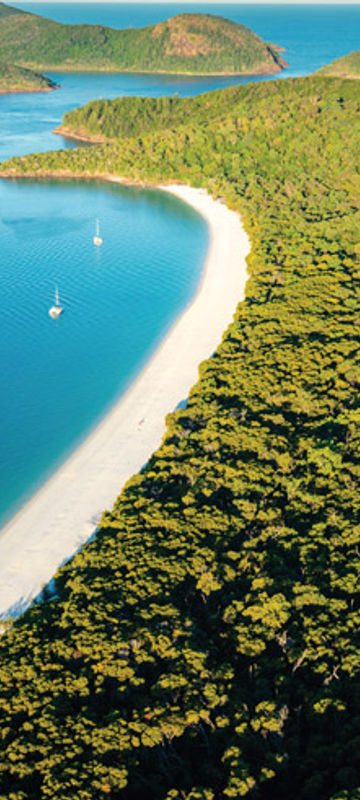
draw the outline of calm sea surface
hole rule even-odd
[[[0,281],[1,312],[0,319],[0,370],[1,374],[0,453],[1,496],[0,513],[2,518],[44,478],[104,412],[144,364],[173,321],[195,293],[207,244],[207,225],[191,208],[162,192],[128,189],[114,184],[54,182],[32,182],[0,182],[0,246],[1,258]],[[56,284],[65,313],[56,321],[49,319],[48,310],[53,303]],[[95,216],[100,217],[103,246],[96,249],[92,242]]]
[[[223,15],[247,25],[265,40],[284,46],[286,50],[285,56],[290,68],[281,73],[281,78],[310,74],[324,64],[359,47],[360,5],[269,5],[238,4],[148,3],[65,3],[12,3],[26,10],[52,18],[64,23],[98,23],[116,28],[137,27],[157,22],[182,11],[200,11]],[[222,77],[194,77],[139,74],[85,74],[51,73],[51,77],[62,86],[61,90],[49,94],[0,96],[0,160],[18,154],[76,146],[51,133],[66,111],[96,98],[113,98],[121,95],[158,96],[177,93],[181,96],[191,96],[224,86],[274,78]]]
[[[0,524],[43,482],[133,379],[174,320],[196,292],[208,241],[207,227],[198,215],[175,199],[158,192],[128,189],[113,184],[0,181],[0,357],[1,383],[0,410]],[[12,3],[31,12],[69,23],[98,23],[118,28],[151,24],[183,11],[208,11],[244,23],[267,40],[284,46],[289,67],[280,77],[307,75],[331,60],[359,47],[360,6],[214,4]],[[0,159],[27,153],[77,145],[51,133],[60,122],[65,111],[96,98],[129,95],[156,96],[174,94],[189,96],[236,83],[263,79],[241,77],[230,78],[103,74],[50,74],[63,87],[53,93],[0,96]],[[55,285],[59,286],[61,300],[66,310],[56,323],[48,318],[48,308],[52,304]],[[104,246],[97,250],[92,244],[95,217],[100,217]]]

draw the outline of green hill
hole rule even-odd
[[[268,74],[279,72],[286,65],[280,56],[278,46],[264,43],[258,36],[244,26],[226,19],[205,14],[182,14],[158,24],[139,29],[115,30],[97,25],[66,25],[9,7],[0,3],[0,47],[3,61],[35,69],[139,71],[181,73],[203,73],[207,74],[226,73]]]
[[[360,78],[360,51],[354,51],[349,54],[334,61],[318,70],[317,74],[325,76],[334,76],[344,78]]]
[[[5,64],[0,62],[0,93],[23,92],[50,91],[58,87],[55,83],[45,76],[32,70],[26,69],[10,64]]]
[[[68,112],[64,115],[62,125],[55,131],[62,134],[98,141],[103,141],[138,135],[140,133],[152,133],[158,130],[173,129],[184,123],[186,119],[187,102],[175,95],[171,97],[149,98],[124,97],[113,100],[99,100],[91,101],[84,106]],[[207,94],[206,113],[206,123],[218,118],[222,108],[228,114],[231,101],[231,94],[213,92]],[[204,124],[204,104],[201,96],[192,99],[191,110],[192,124]],[[237,103],[237,96],[233,95],[233,100],[235,107]]]
[[[1,716],[0,797],[6,800],[102,800],[229,800],[359,800],[360,672],[359,614],[360,478],[360,216],[358,167],[359,95],[357,81],[310,78],[246,85],[173,103],[166,98],[156,114],[152,99],[136,100],[131,123],[113,121],[112,114],[129,113],[129,100],[103,107],[111,132],[122,130],[122,136],[102,145],[13,159],[1,167],[3,176],[121,176],[130,181],[182,182],[205,187],[241,214],[252,243],[246,295],[216,352],[200,366],[198,382],[191,391],[187,407],[169,415],[166,438],[144,469],[127,484],[112,509],[104,514],[97,536],[57,573],[52,590],[0,639],[0,704]]]

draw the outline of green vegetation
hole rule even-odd
[[[188,109],[188,102],[176,96],[170,97],[148,98],[124,97],[113,100],[100,100],[92,101],[82,107],[66,113],[63,119],[63,124],[58,130],[85,137],[105,140],[110,140],[175,128],[184,123]],[[237,93],[226,93],[212,92],[204,96],[196,97],[191,100],[191,118],[192,124],[204,125],[204,112],[206,116],[206,126],[212,120],[217,120],[222,110],[228,114],[231,104],[238,105]],[[206,97],[205,105],[202,97]]]
[[[255,34],[244,26],[226,19],[206,14],[182,14],[158,24],[139,29],[115,30],[97,25],[66,25],[12,8],[0,3],[0,47],[3,60],[35,69],[136,71],[183,73],[228,73],[271,74],[279,71],[286,65],[279,54],[279,48],[275,45],[265,43]]]
[[[123,97],[111,101],[102,99],[90,102],[84,106],[65,113],[63,120],[63,125],[57,130],[90,138],[101,139],[105,141],[163,130],[173,129],[186,122],[186,115],[189,110],[188,101],[175,96],[169,97],[149,98]],[[207,127],[211,120],[217,120],[222,112],[229,113],[232,105],[236,108],[238,104],[238,96],[236,92],[211,92],[203,96],[191,98],[191,124],[203,126],[205,117]]]
[[[166,438],[143,471],[128,482],[111,511],[104,513],[98,536],[56,574],[55,592],[25,614],[1,639],[0,691],[2,758],[0,765],[0,800],[102,800],[224,800],[244,797],[257,800],[360,800],[359,753],[360,725],[359,661],[360,296],[359,107],[357,82],[312,78],[241,86],[192,100],[164,101],[158,118],[151,100],[136,101],[138,124],[111,121],[109,131],[122,130],[122,138],[103,145],[12,160],[2,167],[2,175],[97,175],[113,172],[135,181],[182,181],[207,188],[241,213],[252,242],[247,293],[214,356],[201,365],[199,381],[191,392],[187,408],[169,415]],[[115,101],[117,113],[128,108],[128,101]]]
[[[360,51],[354,51],[349,54],[341,58],[339,58],[318,70],[317,74],[321,75],[334,76],[344,78],[360,78]]]
[[[0,93],[17,92],[25,92],[48,91],[58,88],[55,83],[45,76],[28,69],[24,69],[15,65],[5,64],[0,62]]]

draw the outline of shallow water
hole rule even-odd
[[[1,258],[0,281],[1,312],[0,319],[0,372],[2,380],[0,424],[0,467],[1,483],[0,518],[3,522],[20,501],[26,498],[122,392],[144,364],[173,321],[193,296],[199,279],[208,239],[206,223],[191,208],[163,192],[132,189],[113,184],[70,182],[4,182],[0,183],[0,246]],[[53,301],[56,284],[65,313],[57,320],[51,320],[47,312]],[[95,217],[100,217],[103,246],[97,249],[92,243]]]
[[[0,417],[0,524],[38,486],[93,425],[136,374],[196,290],[207,245],[207,227],[202,219],[179,201],[158,192],[129,189],[113,185],[47,182],[0,182],[0,362],[1,378]],[[118,28],[151,24],[183,11],[203,11],[220,14],[246,24],[267,40],[284,46],[289,67],[280,78],[309,74],[336,57],[358,48],[360,5],[282,5],[167,3],[12,3],[18,7],[65,22],[99,23]],[[99,97],[171,95],[190,96],[232,84],[273,78],[143,75],[50,73],[62,89],[46,94],[0,95],[0,161],[15,155],[79,145],[52,133],[66,111]],[[54,323],[47,315],[57,283],[65,310],[62,317]],[[92,245],[95,217],[100,216],[104,245],[99,251]]]

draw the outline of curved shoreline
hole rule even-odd
[[[107,508],[111,508],[125,482],[143,466],[160,444],[165,430],[165,415],[173,410],[185,398],[198,376],[198,365],[214,351],[231,319],[238,303],[243,298],[247,276],[245,258],[251,247],[238,215],[202,190],[178,185],[156,187],[172,193],[198,211],[209,224],[210,243],[204,266],[202,282],[194,299],[183,313],[137,379],[89,436],[49,480],[0,532],[0,615],[17,614],[23,611],[64,561],[68,560],[94,533],[99,514]]]

